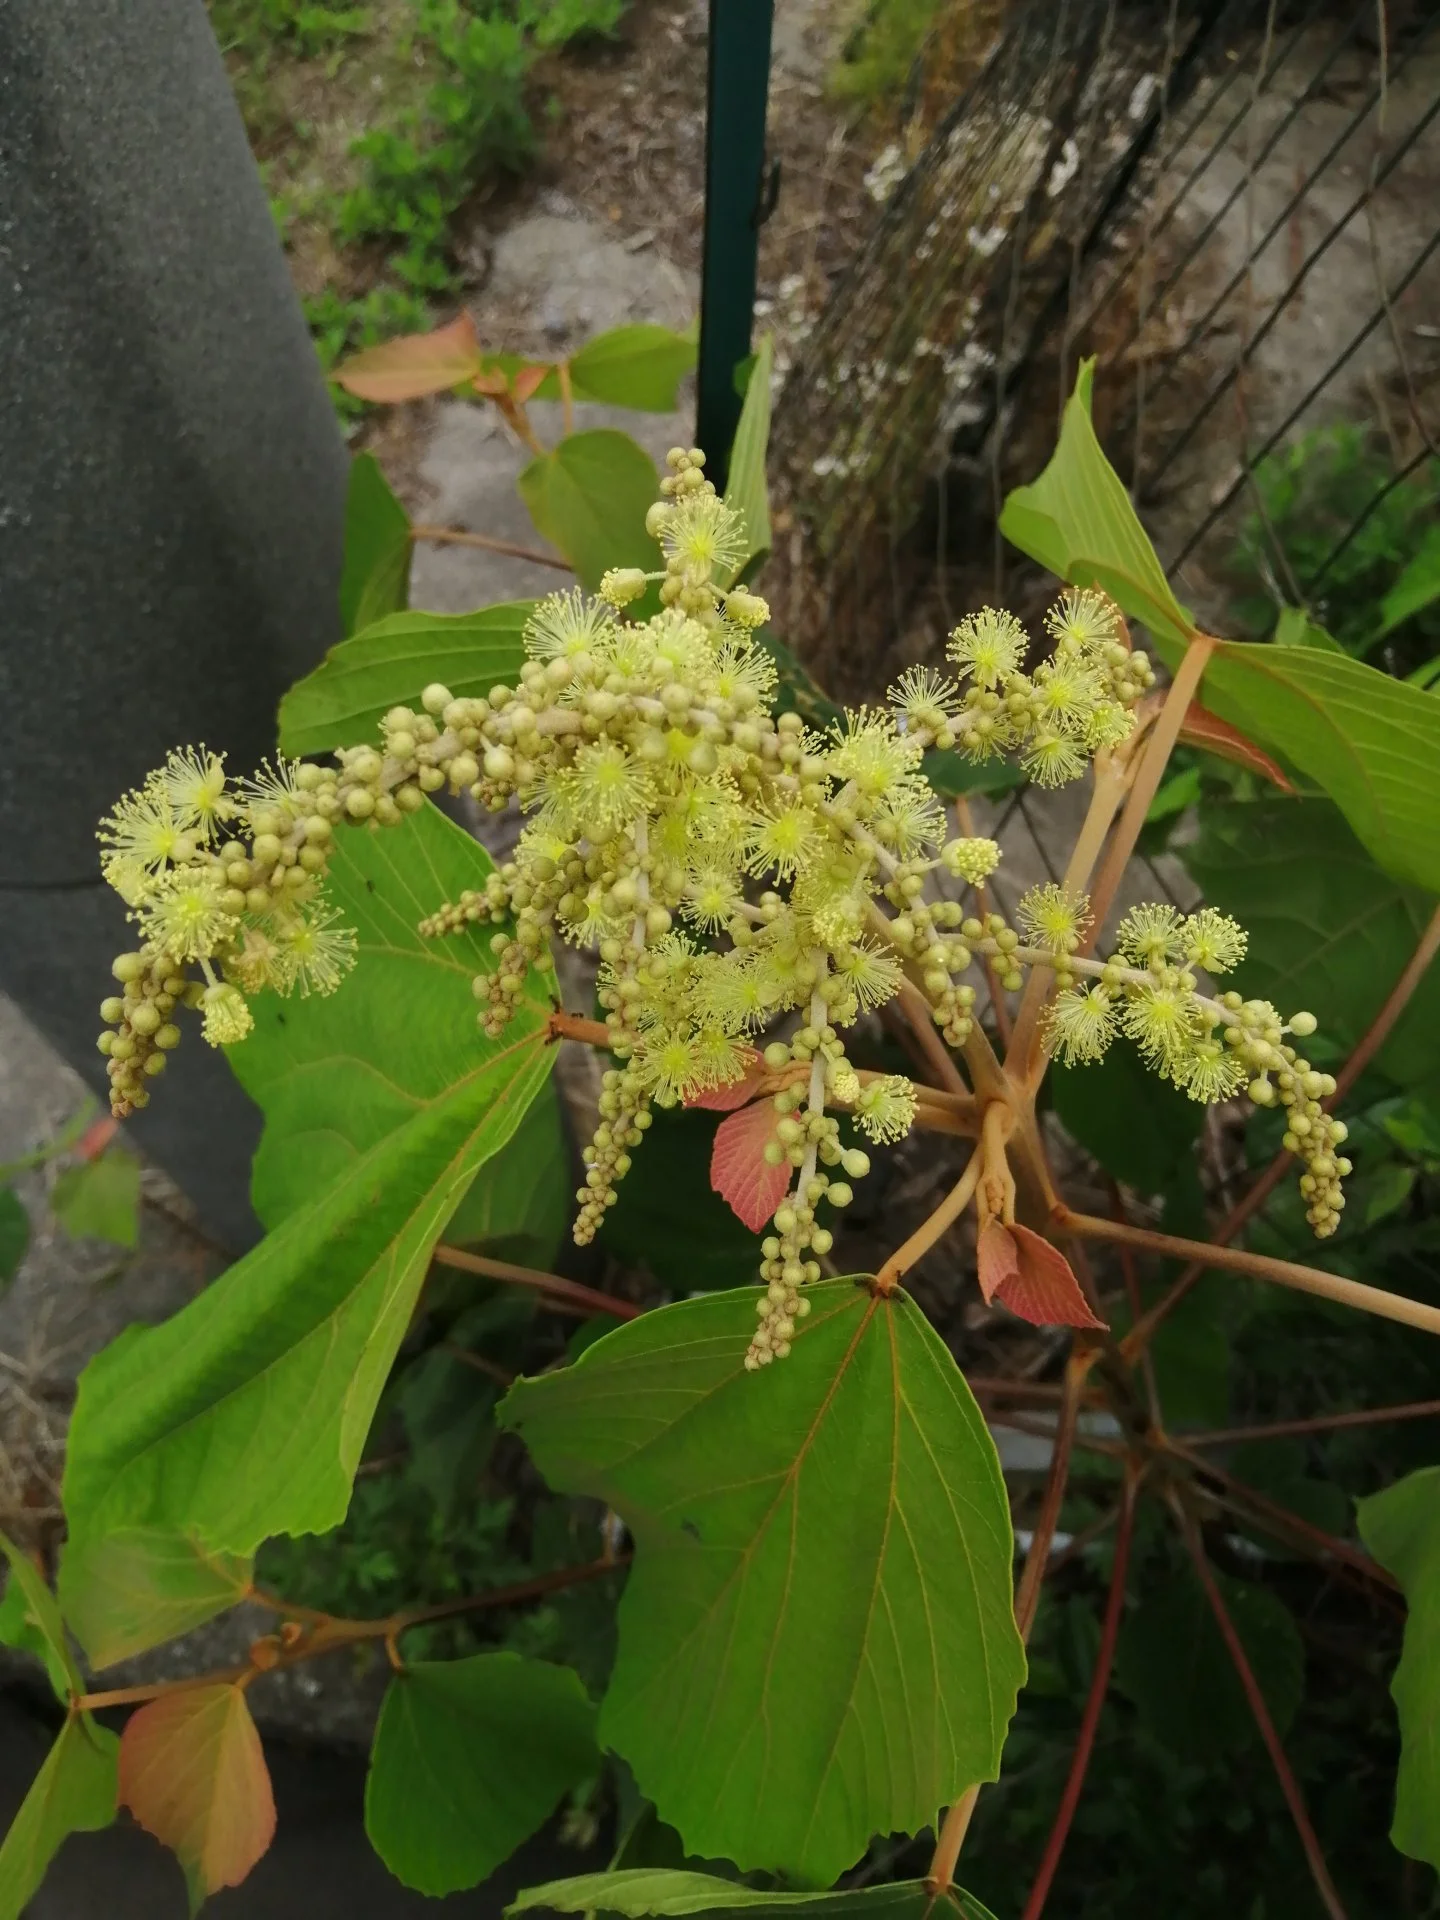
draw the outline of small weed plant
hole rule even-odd
[[[487,535],[411,526],[370,459],[356,461],[342,602],[349,636],[284,701],[276,759],[240,779],[203,746],[180,747],[101,823],[101,868],[136,925],[100,1013],[116,1115],[162,1100],[189,1026],[223,1052],[266,1116],[254,1187],[267,1238],[167,1324],[123,1336],[85,1371],[70,1434],[57,1590],[16,1543],[2,1622],[45,1656],[64,1714],[56,1746],[0,1854],[0,1914],[18,1914],[64,1834],[128,1813],[177,1851],[196,1899],[242,1879],[271,1840],[275,1811],[249,1701],[271,1671],[373,1644],[391,1666],[366,1786],[366,1831],[400,1880],[433,1896],[478,1884],[566,1800],[575,1834],[623,1809],[613,1868],[523,1892],[510,1910],[665,1916],[801,1908],[810,1919],[1099,1911],[1060,1871],[1106,1711],[1131,1715],[1144,1814],[1094,1788],[1075,1848],[1106,1859],[1105,1911],[1151,1879],[1144,1835],[1102,1851],[1105,1818],[1200,1838],[1193,1791],[1223,1773],[1285,1810],[1294,1834],[1244,1890],[1221,1860],[1173,1897],[1177,1913],[1392,1911],[1399,1876],[1321,1849],[1301,1778],[1344,1748],[1349,1721],[1321,1699],[1286,1753],[1304,1686],[1296,1602],[1341,1579],[1359,1610],[1411,1609],[1394,1682],[1399,1770],[1356,1789],[1355,1808],[1393,1802],[1394,1844],[1415,1864],[1440,1860],[1440,1785],[1430,1733],[1440,1706],[1440,1468],[1420,1457],[1361,1502],[1357,1542],[1344,1497],[1284,1441],[1420,1419],[1424,1402],[1350,1406],[1360,1381],[1432,1381],[1440,1301],[1388,1256],[1363,1280],[1346,1269],[1354,1195],[1371,1226],[1397,1221],[1440,1163],[1427,1103],[1376,1078],[1413,1070],[1440,932],[1435,699],[1335,650],[1228,642],[1197,630],[1175,598],[1091,427],[1086,368],[1046,471],[1006,504],[1005,534],[1059,578],[1042,637],[1001,608],[977,608],[877,706],[833,710],[775,640],[764,595],[769,352],[758,355],[724,493],[699,448],[673,448],[662,476],[624,433],[571,431],[542,446],[530,402],[590,398],[669,410],[694,345],[662,328],[622,328],[555,365],[485,351],[464,322],[365,353],[341,377],[373,402],[451,390],[497,408],[532,453],[518,486],[565,586],[537,602],[428,616],[405,605],[413,542]],[[1129,860],[1179,742],[1271,796],[1216,806],[1204,905],[1116,904]],[[999,907],[1002,849],[967,817],[975,780],[1008,763],[1037,788],[1081,787],[1088,801],[1064,872]],[[1286,1311],[1320,1314],[1331,1344],[1236,1436],[1195,1360],[1282,1344]],[[939,1203],[864,1272],[847,1253],[852,1212],[920,1140],[945,1169]],[[234,1666],[178,1679],[93,1678],[247,1599],[274,1617]],[[1043,1346],[1025,1375],[969,1380],[919,1301],[926,1264],[989,1326]],[[598,1114],[569,1198],[550,1078],[562,1046],[601,1054]],[[1210,1224],[1193,1162],[1204,1116],[1220,1114],[1266,1158]],[[1051,1445],[1021,1554],[993,1435],[1029,1411]],[[634,1247],[654,1281],[605,1291],[553,1270],[561,1234]],[[1055,1163],[1054,1116],[1114,1174],[1108,1212],[1067,1200]],[[516,850],[498,866],[434,802],[447,797],[520,818]],[[1385,962],[1336,963],[1347,908],[1331,884],[1375,900]],[[663,1208],[698,1137],[710,1207]],[[592,956],[595,1003],[565,1006],[557,952]],[[1288,919],[1265,856],[1311,878]],[[1240,1242],[1272,1191],[1289,1238]],[[1054,1715],[1074,1692],[1084,1703],[1057,1777]]]

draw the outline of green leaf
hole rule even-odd
[[[29,1220],[25,1207],[12,1187],[0,1187],[0,1286],[7,1284],[18,1270],[28,1248],[30,1236]]]
[[[1401,880],[1440,894],[1440,842],[1433,825],[1440,812],[1440,712],[1432,695],[1347,656],[1309,648],[1226,642],[1217,647],[1203,680],[1205,706],[1287,760],[1323,788],[1345,816],[1354,834],[1385,870]]]
[[[128,1528],[93,1539],[73,1542],[62,1553],[58,1589],[64,1616],[95,1668],[104,1668],[185,1633],[243,1600],[249,1591],[253,1563],[247,1558],[209,1552],[190,1536],[163,1528]]]
[[[1363,1036],[1410,958],[1434,908],[1433,900],[1383,874],[1352,836],[1336,810],[1322,799],[1278,799],[1210,805],[1203,810],[1201,838],[1180,851],[1210,905],[1234,916],[1250,933],[1250,953],[1233,976],[1241,992],[1270,999],[1286,1013],[1303,1010],[1315,1013],[1323,1038],[1344,1054]],[[1440,1083],[1440,967],[1425,974],[1374,1063],[1396,1086],[1408,1088]]]
[[[291,1001],[262,1009],[274,1039],[268,1050],[259,1029],[239,1052],[251,1054],[246,1079],[313,1190],[261,1244],[170,1321],[152,1330],[130,1330],[86,1367],[71,1430],[64,1491],[73,1538],[129,1526],[182,1526],[214,1548],[249,1554],[267,1534],[320,1532],[340,1523],[374,1409],[417,1299],[431,1249],[476,1171],[506,1145],[554,1064],[539,1015],[524,1007],[498,1047],[478,1035],[471,1001],[465,1020],[449,1018],[479,960],[473,933],[416,953],[415,921],[455,889],[455,870],[467,862],[471,883],[483,883],[483,854],[433,808],[382,834],[342,835],[333,868],[335,897],[360,931],[361,968],[332,1000]],[[388,941],[404,956],[412,991],[385,1005],[361,989],[367,951]],[[403,1044],[407,1073],[397,1086],[384,1069]],[[333,1019],[334,1056],[317,1051],[316,1036]]]
[[[1391,1839],[1398,1850],[1440,1869],[1440,1467],[1427,1467],[1357,1504],[1358,1530],[1368,1550],[1399,1581],[1409,1606],[1402,1651],[1391,1686],[1400,1719],[1401,1752]]]
[[[1063,580],[1106,590],[1130,617],[1140,621],[1155,635],[1183,648],[1197,629],[1172,594],[1157,557],[1124,488],[1100,446],[1090,415],[1094,360],[1082,361],[1073,394],[1066,405],[1056,451],[1038,480],[1009,494],[1000,519],[1000,530],[1014,545]]]
[[[725,501],[743,517],[748,555],[735,574],[736,580],[752,577],[768,556],[772,543],[766,464],[770,428],[773,345],[770,335],[765,335],[753,357],[740,417],[731,451]]]
[[[548,1270],[569,1222],[573,1184],[569,1146],[565,1136],[558,1093],[552,1083],[527,1112],[508,1147],[478,1174],[446,1228],[449,1243],[482,1248],[493,1256]]]
[[[0,1552],[9,1563],[10,1574],[4,1601],[7,1617],[6,1644],[23,1644],[43,1658],[55,1693],[63,1701],[84,1689],[72,1654],[57,1600],[31,1559],[0,1532]],[[24,1607],[17,1620],[11,1613],[17,1590]],[[13,1630],[23,1624],[23,1634]]]
[[[665,413],[677,409],[679,384],[696,365],[697,341],[663,326],[649,323],[621,326],[594,337],[568,362],[574,397],[638,410]]]
[[[131,1250],[137,1245],[140,1184],[139,1159],[122,1149],[111,1148],[96,1159],[65,1169],[57,1179],[50,1195],[51,1209],[65,1230],[73,1236],[95,1238]]]
[[[922,1881],[898,1882],[828,1893],[778,1892],[754,1889],[706,1874],[672,1869],[629,1869],[581,1876],[522,1891],[506,1910],[507,1916],[539,1909],[565,1913],[606,1912],[622,1915],[627,1920],[683,1920],[684,1915],[711,1914],[722,1920],[728,1915],[773,1913],[788,1920],[926,1920],[926,1915],[959,1916],[959,1920],[994,1920],[986,1907],[958,1887],[937,1899]]]
[[[113,1822],[116,1813],[118,1739],[84,1715],[67,1719],[56,1741],[29,1790],[0,1849],[0,1920],[20,1920],[64,1840],[73,1832],[102,1830]]]
[[[1066,1130],[1116,1178],[1147,1197],[1165,1189],[1182,1161],[1189,1158],[1203,1126],[1205,1108],[1146,1068],[1133,1047],[1122,1041],[1112,1045],[1100,1062],[1071,1068],[1054,1061],[1049,1077],[1056,1112]]]
[[[1165,781],[1157,791],[1146,813],[1146,826],[1172,819],[1200,800],[1202,790],[1200,769],[1197,764],[1192,764]]]
[[[600,1243],[626,1262],[648,1266],[660,1281],[682,1278],[686,1289],[714,1289],[750,1283],[758,1271],[762,1236],[751,1232],[710,1184],[710,1162],[717,1126],[725,1116],[706,1109],[659,1109],[631,1170],[618,1186],[618,1204],[606,1215]]]
[[[1312,621],[1306,609],[1287,606],[1280,609],[1272,640],[1277,645],[1310,647],[1337,653],[1345,652],[1338,641],[1323,627]]]
[[[1012,791],[1023,783],[1024,775],[1013,763],[999,757],[985,762],[972,761],[950,749],[932,749],[923,756],[922,771],[936,793],[943,798],[953,798],[974,793],[999,794]]]
[[[492,1451],[496,1433],[493,1416],[499,1389],[465,1362],[448,1347],[429,1350],[407,1367],[395,1395],[410,1448],[408,1476],[430,1495],[442,1520],[452,1520],[466,1496],[473,1497],[479,1477]]]
[[[1432,525],[1427,531],[1418,550],[1382,601],[1380,611],[1380,624],[1367,645],[1373,645],[1440,598],[1440,525]]]
[[[797,711],[810,727],[822,731],[843,718],[842,710],[818,685],[790,648],[766,626],[756,632],[756,641],[770,656],[776,668],[777,680],[774,709],[777,714],[787,710]]]
[[[413,545],[408,515],[391,489],[377,460],[367,451],[354,456],[350,470],[345,519],[343,565],[339,596],[343,633],[350,635],[407,606]]]
[[[1440,842],[1430,828],[1440,811],[1440,716],[1427,692],[1322,646],[1224,642],[1217,644],[1203,678],[1205,707],[1285,758],[1324,789],[1345,815],[1358,838],[1393,876],[1440,893]],[[1097,439],[1089,415],[1093,361],[1084,363],[1064,415],[1057,451],[1038,481],[1009,495],[1000,528],[1022,550],[1071,583],[1100,586],[1149,627],[1172,666],[1196,629],[1169,590],[1156,555]]]
[[[564,1372],[518,1383],[501,1407],[553,1487],[602,1498],[627,1521],[637,1554],[620,1610],[618,1660],[601,1713],[600,1738],[629,1762],[639,1786],[695,1853],[827,1885],[862,1854],[874,1833],[918,1832],[970,1783],[994,1778],[1025,1662],[1012,1614],[1010,1517],[992,1440],[950,1355],[908,1296],[880,1299],[862,1282],[839,1280],[814,1285],[789,1358],[753,1376],[742,1365],[754,1321],[755,1288],[689,1300],[646,1315],[600,1341]]]
[[[1199,1581],[1187,1572],[1149,1593],[1123,1624],[1117,1651],[1116,1681],[1135,1704],[1151,1735],[1182,1756],[1218,1759],[1260,1735],[1211,1606]],[[1303,1694],[1304,1650],[1296,1623],[1285,1605],[1268,1589],[1236,1581],[1216,1572],[1216,1583],[1276,1727],[1283,1737]]]
[[[472,979],[493,969],[489,923],[440,939],[422,938],[417,923],[443,901],[484,885],[493,863],[484,849],[430,806],[397,828],[340,833],[329,871],[327,896],[356,935],[357,966],[334,995],[301,999],[263,995],[254,1002],[255,1032],[227,1056],[243,1086],[264,1112],[266,1125],[252,1168],[252,1201],[261,1220],[271,1230],[310,1203],[327,1182],[343,1177],[372,1149],[452,1088],[462,1056],[478,1066],[500,1050],[477,1034]],[[548,1149],[558,1134],[558,1097],[549,1086],[533,1098],[546,1112],[536,1121],[532,1108],[511,1116],[514,1139],[485,1163],[485,1173],[516,1189],[518,1219],[525,1196],[553,1180],[527,1164],[527,1154]],[[511,1032],[531,1032],[549,1001],[537,975],[528,986],[526,1020]]]
[[[573,1670],[498,1651],[451,1662],[416,1662],[390,1682],[377,1724],[365,1796],[365,1830],[384,1863],[402,1884],[437,1897],[476,1885],[490,1875],[550,1814],[566,1791],[598,1773],[601,1762],[594,1741],[594,1710]]]
[[[537,531],[564,555],[587,590],[596,590],[606,570],[632,566],[653,572],[658,560],[657,544],[645,530],[645,514],[658,496],[658,476],[650,456],[629,436],[611,428],[569,435],[552,450],[532,461],[519,475],[517,486]]]
[[[392,614],[330,649],[319,666],[282,697],[279,716],[279,748],[284,754],[317,756],[339,747],[373,742],[383,716],[395,705],[415,706],[425,686],[439,680],[458,697],[484,695],[497,683],[514,684],[524,659],[523,629],[534,602],[502,603],[467,614],[449,615],[409,611]]]

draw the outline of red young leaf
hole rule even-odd
[[[988,1306],[1005,1286],[1019,1279],[1018,1249],[1009,1231],[998,1221],[992,1220],[982,1229],[977,1242],[977,1276],[984,1301]]]
[[[163,1695],[134,1712],[123,1731],[119,1759],[119,1800],[147,1830],[178,1855],[196,1902],[223,1887],[240,1884],[271,1843],[276,1819],[271,1783],[258,1735],[241,1687],[218,1683]]]
[[[516,371],[511,382],[511,395],[517,403],[524,404],[544,382],[554,368],[542,362],[523,366]]]
[[[339,385],[359,398],[381,403],[396,403],[451,389],[478,374],[482,364],[481,350],[471,315],[466,311],[450,324],[432,332],[402,336],[348,358],[333,374]]]
[[[686,1100],[685,1106],[731,1112],[755,1098],[765,1073],[765,1069],[759,1055],[752,1050],[746,1048],[747,1067],[740,1077],[721,1086],[706,1090]]]
[[[1093,1313],[1067,1260],[1051,1243],[1029,1229],[1018,1225],[1004,1226],[992,1221],[982,1232],[977,1249],[977,1273],[986,1303],[997,1300],[1016,1316],[1036,1325],[1063,1325],[1103,1329],[1107,1325]]]
[[[1201,747],[1257,773],[1285,792],[1293,793],[1293,785],[1275,761],[1235,728],[1208,710],[1198,701],[1191,701],[1181,728],[1179,739],[1187,744]]]
[[[791,1168],[786,1160],[772,1168],[764,1158],[764,1147],[773,1138],[778,1116],[769,1100],[759,1100],[729,1115],[717,1129],[711,1158],[711,1184],[748,1228],[759,1233],[768,1225],[790,1183]]]
[[[93,1121],[81,1137],[74,1150],[82,1161],[89,1162],[98,1158],[110,1144],[118,1130],[118,1121],[107,1113]]]

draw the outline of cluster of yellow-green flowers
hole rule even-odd
[[[1013,616],[985,608],[950,638],[956,679],[918,668],[902,677],[888,708],[851,711],[822,735],[791,710],[775,714],[776,666],[755,632],[769,616],[764,600],[733,582],[747,552],[742,521],[705,478],[702,454],[676,449],[647,522],[665,566],[607,573],[598,594],[555,593],[533,610],[517,682],[460,698],[438,683],[384,717],[379,743],[340,751],[335,768],[286,764],[234,789],[215,756],[177,755],[102,826],[105,870],[141,926],[142,945],[115,964],[124,992],[104,1006],[115,1111],[129,1112],[179,1036],[175,1009],[198,1004],[210,1041],[243,1039],[255,991],[331,990],[353,954],[319,894],[336,824],[393,825],[442,788],[498,811],[515,799],[527,817],[513,859],[421,924],[427,936],[490,923],[495,966],[475,979],[482,1031],[497,1037],[514,1012],[531,969],[550,970],[554,937],[595,950],[611,1051],[574,1237],[592,1239],[659,1105],[673,1105],[739,1080],[766,1034],[764,1065],[782,1081],[768,1161],[794,1173],[765,1241],[752,1368],[785,1355],[833,1237],[819,1210],[846,1206],[869,1157],[840,1138],[840,1112],[873,1142],[903,1137],[916,1117],[916,1092],[903,1076],[859,1078],[841,1036],[908,982],[923,995],[946,1042],[961,1049],[972,1035],[976,989],[964,976],[984,957],[1011,990],[1037,965],[1058,982],[1045,1030],[1064,1060],[1095,1060],[1124,1031],[1152,1065],[1200,1100],[1225,1099],[1247,1084],[1254,1100],[1286,1104],[1317,1232],[1338,1219],[1341,1129],[1318,1104],[1334,1088],[1284,1042],[1314,1029],[1304,1014],[1285,1025],[1268,1004],[1202,995],[1196,980],[1241,958],[1245,935],[1222,915],[1139,908],[1123,923],[1110,961],[1079,957],[1087,905],[1047,886],[1025,895],[1015,918],[969,913],[945,882],[981,887],[1001,857],[992,840],[948,836],[945,810],[920,765],[932,744],[980,758],[1014,751],[1037,782],[1066,781],[1125,739],[1152,674],[1105,595],[1070,589],[1049,613],[1050,656],[1027,674],[1025,632]],[[626,612],[654,590],[660,606],[638,618]]]
[[[148,1102],[147,1082],[161,1072],[182,1034],[174,1016],[181,1006],[200,1010],[204,1037],[216,1046],[242,1040],[254,1026],[247,996],[269,987],[283,993],[333,992],[353,960],[354,937],[320,895],[335,821],[346,813],[341,785],[335,770],[283,762],[232,788],[220,757],[201,749],[172,753],[165,766],[123,799],[101,824],[102,872],[126,903],[142,935],[138,949],[118,956],[112,969],[121,991],[102,1002],[101,1050],[108,1058],[112,1110],[122,1117]]]
[[[1150,1067],[1204,1104],[1227,1100],[1244,1091],[1256,1106],[1282,1105],[1288,1113],[1284,1145],[1306,1163],[1299,1185],[1307,1203],[1307,1219],[1320,1238],[1335,1232],[1345,1203],[1339,1182],[1353,1169],[1340,1151],[1349,1130],[1321,1106],[1337,1090],[1334,1076],[1316,1070],[1289,1042],[1316,1032],[1314,1014],[1299,1011],[1286,1022],[1270,1002],[1245,998],[1233,990],[1214,998],[1199,991],[1197,975],[1223,975],[1244,959],[1248,937],[1235,920],[1209,907],[1185,916],[1170,906],[1149,904],[1131,909],[1116,930],[1114,951],[1106,962],[1075,957],[1088,923],[1088,902],[1051,885],[1034,889],[1021,900],[1016,916],[1031,945],[1022,945],[1014,932],[995,933],[993,951],[1011,964],[1044,964],[1053,969],[1059,990],[1045,1013],[1050,1050],[1071,1066],[1100,1060],[1118,1034],[1128,1035]],[[992,951],[990,937],[979,942],[982,951]]]

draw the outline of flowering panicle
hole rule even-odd
[[[333,992],[353,960],[354,937],[321,898],[335,821],[357,815],[348,802],[354,794],[374,812],[378,797],[331,769],[281,761],[237,787],[228,782],[222,758],[201,748],[171,755],[140,789],[124,797],[100,826],[103,874],[122,896],[142,936],[138,950],[119,956],[113,970],[122,991],[104,1000],[99,1048],[107,1056],[113,1111],[122,1116],[148,1103],[148,1082],[161,1072],[182,1034],[175,1015],[184,1007],[201,1012],[203,1037],[213,1046],[241,1042],[254,1025],[247,997],[267,988],[282,992]],[[413,799],[385,795],[394,819],[424,799],[417,787]],[[373,770],[378,781],[381,758],[366,748]]]
[[[950,635],[948,651],[964,689],[926,669],[910,669],[891,695],[907,736],[920,744],[954,748],[977,762],[1014,751],[1035,783],[1054,787],[1080,777],[1093,755],[1119,745],[1133,729],[1132,706],[1155,681],[1147,656],[1132,650],[1118,609],[1104,594],[1071,588],[1050,611],[1045,622],[1054,647],[1051,656],[1027,675],[1022,665],[1029,648],[1027,631],[1012,613],[987,607],[963,620]]]
[[[894,688],[890,709],[853,711],[821,736],[796,711],[774,711],[776,664],[756,634],[769,615],[763,599],[731,583],[747,552],[741,520],[707,480],[699,451],[675,449],[647,524],[665,565],[607,572],[598,597],[555,593],[533,609],[515,682],[463,697],[436,683],[383,716],[378,741],[341,750],[333,767],[279,763],[237,788],[204,750],[174,757],[102,825],[103,868],[141,926],[144,944],[115,963],[121,989],[103,1008],[116,1112],[145,1104],[147,1082],[179,1039],[178,1010],[194,1007],[212,1044],[233,1045],[249,1032],[257,992],[329,993],[354,959],[354,941],[320,891],[337,827],[394,825],[442,790],[527,815],[513,858],[419,924],[429,938],[484,925],[494,963],[474,980],[480,1029],[497,1038],[559,938],[595,949],[612,1066],[604,1075],[574,1236],[594,1238],[654,1112],[743,1079],[753,1037],[782,1027],[763,1049],[776,1121],[766,1157],[791,1175],[764,1242],[751,1369],[785,1357],[834,1239],[824,1210],[844,1208],[870,1160],[839,1137],[840,1110],[872,1143],[896,1142],[916,1123],[917,1091],[903,1076],[859,1074],[846,1055],[845,1030],[900,992],[921,994],[945,1043],[963,1049],[973,1036],[977,989],[966,977],[983,958],[1007,991],[1040,966],[1057,984],[1044,1031],[1067,1064],[1097,1060],[1123,1032],[1153,1067],[1201,1100],[1225,1099],[1246,1084],[1254,1101],[1284,1104],[1316,1232],[1338,1220],[1344,1129],[1322,1110],[1333,1085],[1285,1042],[1314,1028],[1233,994],[1207,999],[1193,970],[1218,974],[1244,957],[1245,934],[1222,914],[1138,907],[1122,922],[1110,960],[1087,957],[1088,902],[1054,884],[1031,889],[1008,920],[938,894],[937,875],[982,889],[1001,859],[993,840],[946,837],[945,814],[920,765],[927,746],[955,747],[974,759],[1012,750],[1040,782],[1068,779],[1126,736],[1153,674],[1104,594],[1067,591],[1047,617],[1052,655],[1027,675],[1025,631],[1012,615],[986,608],[957,627],[949,648],[956,678],[915,667]],[[627,615],[655,582],[661,610],[642,620]]]

